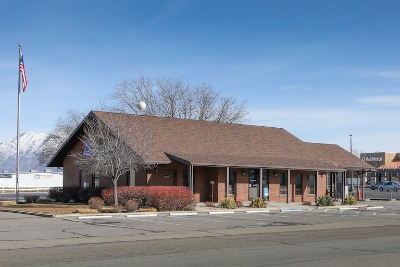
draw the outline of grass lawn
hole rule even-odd
[[[5,202],[0,202],[0,210],[15,210],[29,212],[58,215],[62,214],[83,213],[98,213],[97,210],[89,209],[88,205],[80,204],[38,204],[34,203],[26,204],[16,204],[10,201],[9,202],[3,201]]]

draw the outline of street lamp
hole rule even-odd
[[[352,134],[350,134],[350,153],[353,154],[352,143]]]
[[[147,106],[145,102],[144,101],[140,101],[138,104],[137,108],[141,111],[144,111],[145,110]]]

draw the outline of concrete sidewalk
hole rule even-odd
[[[268,202],[266,208],[254,208],[246,206],[240,208],[232,209],[227,209],[216,207],[206,207],[204,203],[197,203],[194,211],[203,213],[212,212],[266,212],[270,211],[275,212],[279,211],[283,212],[298,211],[308,211],[318,209],[352,209],[365,208],[369,206],[375,206],[369,204],[365,202],[360,203],[360,202],[356,205],[345,205],[337,204],[334,206],[324,206],[308,205],[304,205],[300,203],[292,203],[272,202]]]

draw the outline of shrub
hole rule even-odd
[[[266,208],[267,205],[265,201],[261,198],[254,198],[251,203],[250,206],[253,208]]]
[[[78,202],[80,201],[79,196],[79,190],[82,188],[78,187],[64,187],[63,190],[63,197],[62,202],[66,203],[71,202]]]
[[[42,199],[40,198],[36,200],[36,203],[41,204],[50,204],[54,202],[52,199],[46,198]]]
[[[344,199],[343,204],[346,205],[355,205],[357,204],[357,200],[356,199],[353,195],[349,195]]]
[[[325,196],[320,196],[317,200],[317,206],[334,206],[335,204],[332,198],[328,195],[323,195]]]
[[[117,188],[118,199],[118,203],[123,206],[125,205],[128,200],[134,200],[134,199],[138,201],[140,206],[145,206],[147,201],[147,188],[149,188],[150,187],[140,186],[123,186]],[[101,193],[101,196],[109,206],[114,204],[114,199],[113,188],[106,188],[108,189],[103,189]]]
[[[154,207],[159,211],[182,210],[193,210],[194,206],[194,200],[193,195],[188,188],[175,186],[124,186],[117,188],[118,198],[118,202],[121,206],[125,206],[128,200],[137,200],[140,207],[141,206],[147,206]],[[106,203],[110,205],[114,204],[113,188],[108,188],[103,190],[101,194]]]
[[[26,203],[36,203],[36,202],[39,198],[39,196],[37,195],[26,195],[24,196],[25,202]]]
[[[237,208],[236,203],[233,199],[226,199],[226,198],[222,200],[220,204],[220,207],[223,208],[229,209],[233,209]]]
[[[193,210],[194,206],[194,197],[190,190],[186,187],[176,186],[151,186],[146,188],[146,205],[151,207],[155,207],[159,211],[169,211],[174,210],[178,211],[189,210]]]
[[[208,201],[204,203],[206,207],[215,207],[215,203],[210,201]]]
[[[97,197],[93,197],[89,199],[88,204],[90,209],[95,209],[99,211],[101,210],[104,205],[104,200],[101,198]]]
[[[130,199],[132,200],[128,200],[125,204],[125,209],[129,212],[135,211],[138,210],[139,206],[139,202],[135,199]]]
[[[79,202],[88,203],[89,199],[93,197],[101,197],[101,193],[104,188],[105,187],[96,187],[94,188],[79,188],[77,191],[78,196],[78,200]]]
[[[48,198],[53,199],[57,202],[62,202],[64,198],[63,193],[63,188],[61,187],[54,187],[49,189]]]

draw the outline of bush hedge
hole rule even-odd
[[[176,186],[123,186],[118,188],[118,204],[125,207],[129,200],[137,200],[140,207],[141,206],[147,206],[156,208],[159,211],[168,211],[193,210],[194,206],[194,197],[188,188]],[[112,205],[114,204],[113,188],[107,188],[102,191],[101,195],[107,204]]]
[[[39,198],[39,196],[37,195],[26,195],[24,196],[25,202],[26,203],[36,203]]]
[[[317,206],[335,206],[335,203],[331,196],[327,195],[323,195],[325,196],[320,196],[317,200]]]
[[[104,188],[104,187],[89,188],[71,187],[54,187],[49,189],[48,197],[56,202],[62,202],[66,203],[73,202],[80,202],[87,203],[90,198],[95,197],[100,197],[101,193]]]

